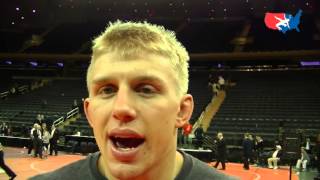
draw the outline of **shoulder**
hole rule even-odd
[[[47,180],[66,179],[79,179],[77,180],[86,179],[92,179],[94,176],[92,172],[92,167],[90,167],[91,161],[97,157],[94,156],[98,156],[96,153],[92,155],[90,155],[86,158],[72,163],[62,167],[54,171],[47,173],[38,175],[31,178],[29,179],[34,180]]]

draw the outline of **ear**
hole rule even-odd
[[[89,124],[90,124],[91,127],[93,127],[93,123],[92,121],[89,106],[90,108],[90,98],[86,98],[83,103],[85,115],[86,115],[86,119],[87,119]]]
[[[187,94],[183,96],[180,102],[179,112],[178,112],[176,120],[175,127],[178,128],[182,127],[188,122],[191,117],[193,111],[194,105],[193,97],[189,94]]]

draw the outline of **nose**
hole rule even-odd
[[[133,106],[133,102],[132,95],[130,95],[129,89],[124,87],[125,88],[119,88],[117,94],[114,104],[112,115],[114,118],[120,121],[125,122],[129,122],[135,119],[136,117],[136,112]]]

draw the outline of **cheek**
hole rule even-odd
[[[176,116],[175,115],[177,111],[177,108],[169,103],[161,101],[156,103],[144,104],[138,109],[140,109],[140,113],[139,114],[146,116],[146,119],[149,119],[152,123],[165,125],[173,122]]]
[[[109,115],[107,104],[102,102],[103,101],[94,101],[96,102],[92,102],[92,103],[89,110],[91,121],[92,129],[93,127],[94,131],[101,129],[102,129],[107,122],[107,117],[108,119]]]
[[[146,116],[145,119],[149,119],[147,127],[149,132],[149,133],[153,135],[151,136],[158,139],[158,141],[162,141],[161,143],[165,143],[163,141],[168,141],[165,139],[173,138],[171,137],[175,135],[175,125],[176,115],[175,117],[176,112],[175,107],[171,106],[157,106],[156,108],[146,111],[148,118]]]
[[[106,129],[108,121],[108,113],[106,105],[107,104],[100,101],[94,101],[91,105],[90,109],[91,121],[91,125],[93,129],[93,131],[97,144],[101,150],[106,146]]]

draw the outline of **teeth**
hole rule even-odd
[[[135,149],[133,148],[118,148],[122,151],[129,151]]]
[[[119,142],[117,140],[116,145],[118,148],[125,148],[125,146],[124,146]]]

